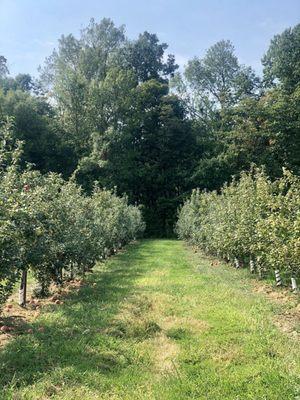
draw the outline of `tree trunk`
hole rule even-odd
[[[23,307],[27,306],[26,305],[26,301],[27,283],[27,270],[23,270],[22,273],[21,281],[20,285],[19,294],[19,305]]]

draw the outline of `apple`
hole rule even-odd
[[[10,331],[10,327],[5,325],[1,327],[0,330],[2,332],[9,332]]]

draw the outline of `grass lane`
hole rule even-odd
[[[300,393],[299,343],[278,332],[271,319],[282,311],[282,305],[267,301],[263,294],[253,292],[251,280],[245,271],[237,271],[227,266],[211,266],[210,260],[193,253],[181,242],[173,240],[146,240],[127,247],[126,251],[115,256],[104,265],[99,265],[93,274],[88,277],[88,284],[67,297],[63,305],[49,305],[44,308],[34,328],[34,334],[25,334],[10,341],[0,353],[0,400],[82,399],[163,400],[167,399],[244,400],[296,400]],[[38,332],[37,326],[45,326],[45,332]]]

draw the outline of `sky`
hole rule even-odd
[[[57,45],[57,39],[63,34],[73,33],[76,37],[82,28],[86,26],[92,17],[99,21],[105,17],[111,18],[117,26],[125,24],[128,38],[133,39],[146,30],[152,33],[156,33],[161,41],[169,45],[168,52],[175,54],[177,62],[182,68],[188,60],[195,56],[203,56],[208,48],[221,39],[228,39],[233,42],[238,57],[241,63],[252,66],[260,74],[262,70],[260,60],[267,49],[273,36],[300,22],[300,0],[136,0],[0,0],[0,55],[6,56],[11,74],[28,73],[37,76],[37,69]]]

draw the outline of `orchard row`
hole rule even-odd
[[[97,260],[107,257],[113,252],[142,233],[144,229],[141,212],[138,208],[127,204],[127,199],[118,197],[112,192],[95,187],[91,196],[84,195],[80,187],[71,180],[67,182],[56,174],[43,175],[28,168],[22,171],[19,167],[20,154],[22,153],[22,144],[13,142],[10,133],[9,123],[1,128],[0,159],[0,307],[13,290],[17,281],[23,276],[23,282],[29,269],[38,281],[40,295],[46,295],[51,282],[61,284],[65,278],[73,278],[77,275],[82,275],[86,270],[91,269]]]
[[[224,186],[220,192],[202,192],[195,190],[179,212],[179,218],[176,229],[180,238],[184,239],[201,248],[206,252],[232,262],[237,267],[248,265],[252,272],[256,272],[261,276],[276,272],[278,283],[300,275],[300,178],[285,170],[281,179],[271,182],[262,170],[255,169],[249,173],[243,173],[240,179]]]

